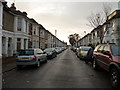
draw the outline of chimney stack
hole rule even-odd
[[[15,3],[12,3],[10,9],[12,10],[16,10]]]

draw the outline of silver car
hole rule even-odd
[[[77,50],[77,56],[81,59],[85,59],[85,57],[86,57],[88,52],[91,47],[87,46],[80,46]]]
[[[24,50],[20,50],[18,57],[17,55],[16,64],[18,69],[22,67],[23,65],[27,66],[25,65],[36,65],[38,68],[40,66],[40,62],[47,62],[47,54],[44,54],[42,50],[40,49],[26,49]]]

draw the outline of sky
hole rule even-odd
[[[5,0],[8,2],[8,6],[11,6],[12,3],[15,2],[15,7],[16,5],[17,10],[24,11],[26,11],[28,15],[29,18],[33,18],[40,24],[41,24],[48,30],[53,34],[55,35],[55,30],[57,30],[57,37],[61,40],[67,42],[69,45],[69,41],[68,37],[71,33],[72,34],[76,33],[79,34],[81,38],[82,37],[86,34],[92,31],[93,28],[86,25],[88,22],[87,17],[91,15],[91,13],[98,13],[98,12],[102,13],[103,9],[103,2],[109,2],[109,5],[110,3],[112,9],[111,12],[117,9],[118,9],[118,3],[116,3],[120,0],[92,0],[88,2],[88,0]],[[83,32],[86,31],[86,33]]]

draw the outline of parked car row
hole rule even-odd
[[[78,48],[76,48],[76,51],[74,51],[76,54],[80,59],[80,60],[84,60],[87,64],[90,61],[92,64],[93,69],[95,70],[99,70],[100,68],[105,70],[109,73],[110,77],[111,84],[113,88],[120,88],[120,45],[112,44],[101,44],[95,47],[97,48],[94,49],[90,47],[86,46],[81,46]]]
[[[47,48],[44,50],[42,50],[38,48],[34,48],[28,49],[20,50],[17,56],[16,62],[17,68],[18,69],[20,69],[24,66],[33,65],[37,67],[40,67],[40,64],[43,62],[47,63],[47,60],[50,59],[55,58],[57,56],[58,52],[59,51],[59,53],[60,53],[66,49],[68,48],[64,47],[63,49],[63,47],[57,47],[57,50],[56,48]],[[58,48],[60,49],[58,51]]]

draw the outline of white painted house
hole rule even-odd
[[[10,8],[8,7],[6,2],[2,5],[4,5],[3,14],[3,23],[2,38],[2,55],[5,57],[13,56],[15,54],[21,49],[27,49],[28,47],[28,32],[29,22],[29,18],[27,18],[27,14],[26,12],[22,12],[18,10],[16,10],[16,6],[15,8],[14,3],[12,4]]]
[[[27,13],[25,12],[21,12],[17,10],[16,9],[13,3],[11,7],[12,8],[14,9],[12,10],[15,16],[14,17],[14,38],[13,47],[14,45],[13,51],[14,49],[14,54],[15,54],[21,49],[27,49],[28,47],[28,39],[29,35],[28,37],[29,22],[29,18],[27,18]]]
[[[108,20],[109,24],[107,25],[106,26],[106,31],[103,39],[103,43],[113,43],[120,44],[120,36],[119,38],[120,30],[120,10],[116,10],[108,16]]]
[[[0,59],[2,56],[2,29],[3,23],[2,25],[3,20],[2,16],[3,18],[3,5],[1,0],[0,2]]]

